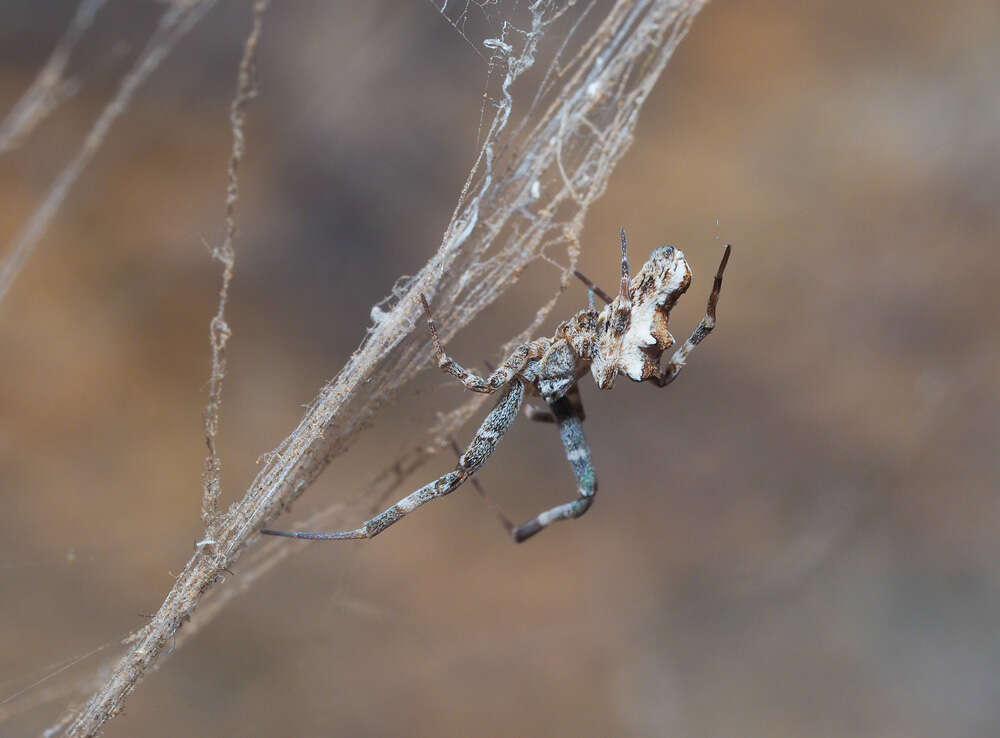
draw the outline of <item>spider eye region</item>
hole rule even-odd
[[[691,271],[682,251],[669,245],[654,250],[637,275],[630,281],[629,292],[631,299],[627,310],[615,310],[618,301],[606,307],[599,320],[597,354],[591,369],[599,387],[606,389],[613,385],[614,378],[620,371],[634,381],[642,381],[656,374],[662,353],[675,343],[668,329],[669,314],[674,304],[690,285]]]

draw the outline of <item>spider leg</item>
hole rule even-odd
[[[581,517],[588,509],[592,503],[597,490],[597,482],[589,447],[582,430],[582,405],[579,400],[579,395],[576,391],[576,403],[568,395],[552,403],[552,412],[558,424],[566,455],[578,484],[578,498],[545,511],[512,531],[512,537],[515,542],[520,543],[534,535],[555,521]]]
[[[500,508],[488,495],[478,479],[473,476],[470,480],[471,484],[485,504],[493,511],[500,523],[508,533],[512,533],[514,525],[508,517],[503,512]],[[460,458],[462,452],[456,441],[453,438],[448,440],[456,455]]]
[[[591,280],[578,270],[574,270],[573,273],[584,285],[588,287],[588,292],[590,293],[591,303],[593,303],[593,297],[595,296],[600,298],[605,304],[609,304],[613,301],[612,298]]]
[[[686,342],[674,353],[669,363],[657,374],[649,378],[659,387],[665,387],[675,379],[685,365],[688,356],[694,348],[712,332],[716,323],[716,309],[722,286],[723,274],[729,259],[731,251],[731,245],[727,245],[714,280],[713,289],[709,297],[705,316],[700,322]]]
[[[266,529],[260,532],[264,534],[313,540],[370,539],[427,502],[451,493],[477,471],[490,456],[517,415],[523,398],[524,386],[519,380],[513,382],[497,404],[486,417],[454,470],[423,486],[372,518],[357,529],[328,533],[289,532]]]
[[[621,249],[621,278],[619,295],[625,297],[629,297],[630,281],[630,268],[627,253],[627,238],[623,226],[620,231]]]
[[[540,358],[550,342],[544,339],[522,344],[516,348],[498,369],[492,371],[488,378],[484,378],[473,372],[466,369],[445,353],[432,317],[429,305],[425,296],[421,294],[421,300],[426,313],[428,328],[431,334],[439,366],[443,371],[459,380],[466,388],[476,392],[489,394],[494,392],[510,382],[518,372],[522,370],[530,359]]]
[[[524,408],[525,415],[532,421],[548,423],[558,423],[556,415],[549,409],[544,409],[528,404]],[[578,387],[574,385],[566,394],[565,396],[575,411],[580,421],[584,421],[586,417]]]

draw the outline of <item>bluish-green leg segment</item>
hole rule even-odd
[[[261,530],[263,534],[311,540],[367,539],[372,538],[417,508],[434,499],[450,494],[475,473],[490,456],[518,414],[524,394],[524,385],[517,379],[511,385],[492,411],[487,415],[466,451],[460,458],[457,468],[411,493],[392,506],[367,521],[358,529],[328,533],[290,532],[271,530]]]
[[[588,510],[592,503],[597,490],[597,481],[589,447],[583,432],[582,419],[582,406],[577,395],[575,399],[564,397],[551,404],[551,408],[559,427],[565,453],[578,484],[578,499],[549,509],[512,531],[512,536],[515,542],[521,542],[531,537],[555,521],[580,517]]]

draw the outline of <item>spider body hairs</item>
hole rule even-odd
[[[548,409],[527,405],[524,412],[532,420],[556,424],[578,488],[576,499],[545,511],[519,527],[500,517],[515,542],[522,542],[558,520],[578,518],[590,508],[597,490],[597,480],[582,425],[585,416],[577,383],[589,370],[600,390],[611,389],[619,373],[636,382],[650,382],[664,388],[678,376],[692,350],[714,329],[716,308],[731,247],[727,245],[717,271],[704,318],[663,368],[660,364],[663,353],[675,344],[668,327],[670,311],[691,283],[691,270],[681,250],[669,246],[657,247],[635,277],[630,277],[625,229],[621,231],[621,278],[618,296],[611,299],[582,275],[578,275],[590,289],[589,305],[561,324],[552,337],[535,339],[516,348],[499,367],[484,378],[462,367],[444,352],[425,296],[421,296],[439,367],[472,391],[490,394],[503,391],[500,400],[488,414],[454,470],[416,490],[356,529],[331,533],[316,533],[261,530],[263,534],[313,540],[370,539],[428,501],[450,494],[473,475],[487,461],[518,414],[525,394],[541,397]],[[594,297],[598,295],[608,304],[598,312]]]

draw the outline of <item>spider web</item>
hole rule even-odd
[[[372,322],[361,344],[334,379],[323,387],[294,431],[270,454],[244,496],[219,517],[212,556],[197,552],[185,566],[151,623],[130,638],[131,651],[118,663],[108,681],[77,716],[71,731],[90,734],[114,713],[167,644],[178,648],[223,606],[296,548],[280,542],[255,547],[242,568],[239,585],[219,589],[202,604],[202,595],[240,555],[257,530],[297,499],[397,391],[432,363],[419,300],[421,292],[431,301],[445,342],[503,294],[532,262],[542,258],[563,261],[559,290],[566,288],[580,253],[579,239],[588,209],[605,190],[612,171],[631,144],[640,109],[704,0],[623,0],[568,3],[558,0],[428,0],[433,8],[484,61],[488,76],[479,123],[479,148],[437,251],[417,274],[399,280],[389,295],[371,310]],[[42,206],[5,269],[12,280],[75,180],[134,91],[185,32],[198,21],[214,0],[175,0],[167,5],[155,36],[90,138]],[[15,141],[72,91],[64,86],[64,59],[104,2],[84,0],[53,60],[53,74],[40,76],[36,102],[20,110],[0,140]],[[388,466],[365,492],[368,505],[388,495],[478,409],[485,398],[478,394],[444,415],[427,435]],[[534,336],[556,302],[558,291],[503,350]],[[197,610],[202,614],[179,634],[177,629]]]
[[[495,27],[502,19],[499,0],[466,0],[458,2],[449,2],[449,0],[428,0],[429,4],[437,10],[445,21],[453,28],[472,50],[484,60],[488,58],[477,41],[487,37],[480,28],[480,24],[484,24],[488,27]]]
[[[477,40],[490,54],[485,110],[492,111],[476,158],[437,253],[417,275],[400,278],[390,295],[371,309],[373,322],[365,339],[338,377],[326,386],[294,433],[269,455],[255,485],[278,492],[285,505],[297,497],[394,393],[433,362],[417,297],[422,291],[433,302],[440,334],[446,341],[503,293],[530,263],[561,247],[567,255],[558,292],[538,310],[534,319],[503,346],[501,353],[534,336],[572,276],[580,250],[578,238],[589,206],[603,193],[613,169],[632,142],[639,110],[703,2],[617,2],[606,8],[594,1],[569,9],[560,2],[508,3],[509,14],[489,13],[501,3],[465,3],[452,24],[470,44],[470,14],[482,12],[476,29],[496,31]],[[438,422],[407,450],[390,460],[355,499],[339,499],[293,527],[310,530],[363,508],[373,513],[399,494],[402,483],[436,453],[448,446],[451,436],[481,410],[487,396],[474,393],[456,407],[439,415]],[[301,548],[276,539],[251,548],[242,562],[239,579],[210,597],[175,640],[179,648],[236,597]],[[309,434],[325,432],[311,448],[301,449]],[[340,394],[350,386],[361,387],[361,393]],[[434,5],[444,13],[451,5]],[[545,66],[535,63],[547,53]]]
[[[437,253],[416,276],[400,278],[390,295],[372,309],[373,322],[365,339],[338,377],[324,388],[295,432],[269,456],[258,480],[265,490],[296,483],[283,497],[286,505],[308,486],[394,392],[433,363],[417,296],[422,292],[432,301],[442,339],[447,340],[502,294],[532,261],[548,257],[549,250],[565,249],[566,259],[558,292],[538,310],[532,322],[505,344],[501,353],[534,336],[570,280],[580,252],[579,237],[588,208],[603,193],[613,169],[632,142],[639,110],[703,2],[631,2],[622,0],[603,10],[595,0],[569,10],[559,2],[510,3],[511,14],[490,27],[500,32],[479,41],[490,53],[485,110],[492,110],[479,151]],[[448,445],[451,436],[479,411],[488,397],[477,393],[446,413],[411,447],[386,464],[356,499],[339,499],[293,527],[311,530],[360,507],[374,512],[399,493],[402,483],[431,456]],[[217,593],[176,639],[180,645],[254,582],[297,551],[284,540],[274,540],[253,548],[242,563],[239,581]],[[326,430],[320,442],[300,450],[311,428]],[[360,383],[364,391],[350,396],[341,392]],[[491,9],[498,3],[482,3],[471,10]],[[518,26],[512,20],[518,11],[526,11]],[[454,23],[470,42],[466,25]],[[535,62],[547,52],[545,67]]]
[[[509,2],[506,15],[498,15],[499,3],[465,3],[451,22],[471,42],[472,15],[478,14],[476,29],[497,33],[477,40],[489,53],[490,74],[485,93],[481,146],[437,253],[417,276],[400,279],[391,294],[372,310],[373,323],[367,337],[338,380],[352,376],[354,360],[373,348],[384,358],[365,375],[368,393],[345,415],[356,419],[347,434],[363,424],[380,403],[433,362],[422,326],[423,316],[416,297],[422,291],[432,303],[445,342],[502,294],[532,261],[565,251],[560,290],[566,286],[579,257],[579,237],[588,208],[604,191],[612,171],[631,143],[641,107],[702,2],[590,2],[573,5],[543,0],[527,4]],[[425,451],[442,448],[449,435],[477,411],[486,398],[477,395],[442,417],[424,444],[393,463],[409,470]],[[502,353],[533,337],[555,303],[558,294],[540,308],[533,321],[503,346]],[[387,483],[398,478],[387,472],[378,477]]]

